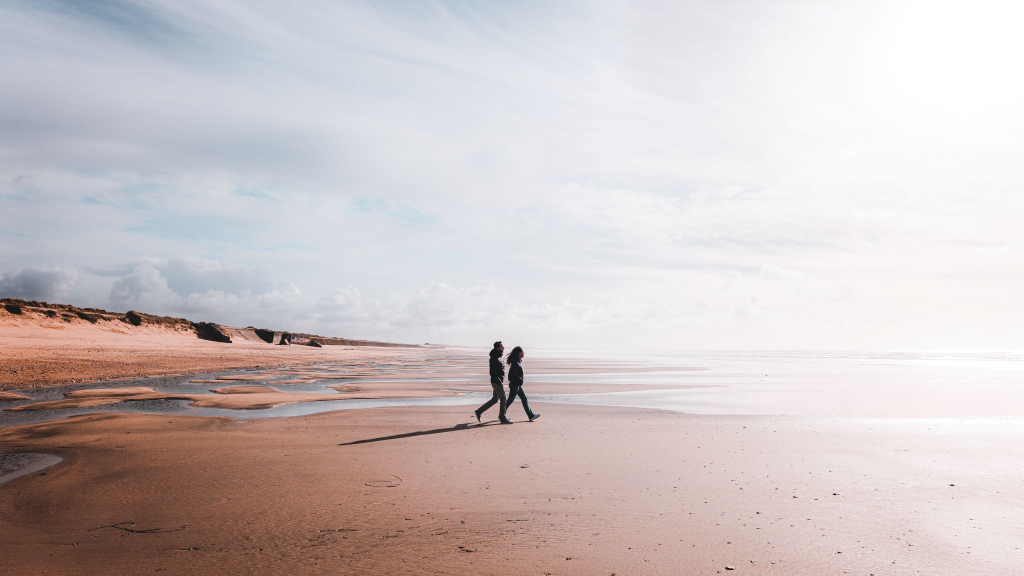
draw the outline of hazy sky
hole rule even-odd
[[[1024,140],[1023,9],[1019,2],[977,1],[432,2],[74,1],[12,0],[0,5],[0,294],[340,336],[485,345],[496,339],[529,346],[629,348],[1024,348]]]

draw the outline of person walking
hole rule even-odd
[[[540,413],[534,413],[530,408],[527,397],[522,388],[524,381],[524,372],[522,366],[522,361],[526,355],[521,346],[516,346],[509,355],[507,361],[509,368],[508,372],[509,388],[509,394],[506,405],[506,412],[518,395],[528,417],[531,422],[540,417]]]
[[[499,407],[499,419],[502,424],[512,424],[513,422],[506,417],[506,398],[504,387],[505,370],[501,360],[504,350],[502,341],[494,342],[494,346],[490,353],[489,369],[490,377],[493,393],[492,398],[486,402],[473,412],[478,422],[481,422],[481,415],[492,406],[497,403]]]

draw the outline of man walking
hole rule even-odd
[[[497,403],[499,407],[499,419],[502,424],[513,424],[506,416],[506,396],[504,388],[505,369],[502,360],[504,349],[502,341],[494,342],[494,346],[490,353],[489,371],[493,394],[491,399],[474,411],[474,414],[479,423],[482,414],[492,406]]]

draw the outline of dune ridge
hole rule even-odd
[[[294,333],[254,327],[237,328],[206,321],[195,322],[182,318],[152,315],[131,310],[125,313],[114,312],[95,308],[80,308],[73,305],[5,298],[0,300],[0,322],[4,321],[3,314],[19,317],[25,322],[38,321],[42,317],[67,323],[86,322],[93,324],[108,322],[120,322],[137,327],[144,325],[162,327],[172,331],[190,333],[201,339],[225,343],[230,343],[237,339],[253,342],[281,345],[287,345],[299,342],[315,347],[330,345],[386,347],[419,347],[419,345],[346,338],[330,337],[304,333]]]
[[[229,370],[308,365],[360,357],[371,353],[378,356],[399,355],[422,347],[416,345],[294,334],[318,345],[278,345],[293,342],[293,333],[249,327],[239,328],[130,311],[124,313],[60,304],[4,298],[0,302],[0,391],[89,382],[216,372]]]

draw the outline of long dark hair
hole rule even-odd
[[[513,359],[518,360],[520,355],[523,351],[522,346],[516,346],[509,354],[506,361],[507,364],[512,364]]]

